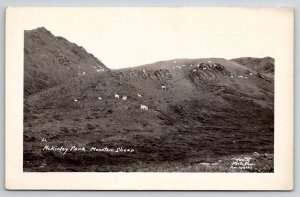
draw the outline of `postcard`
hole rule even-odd
[[[8,7],[6,13],[6,188],[16,190],[159,190],[289,190],[293,188],[293,8],[173,7]]]

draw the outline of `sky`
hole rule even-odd
[[[284,42],[284,37],[289,35],[285,35],[281,30],[289,27],[290,24],[284,23],[290,13],[288,9],[261,9],[247,8],[243,9],[233,8],[202,8],[190,7],[182,8],[178,7],[168,8],[111,8],[108,7],[104,8],[31,8],[19,10],[18,21],[24,29],[28,30],[43,26],[57,36],[61,36],[83,47],[95,56],[110,68],[121,68],[141,65],[158,61],[179,58],[201,58],[218,57],[228,59],[240,57],[263,57],[267,56],[274,57],[279,54],[271,47],[287,47]]]

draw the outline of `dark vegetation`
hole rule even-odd
[[[237,60],[231,61],[219,58],[203,59],[183,59],[164,61],[132,68],[116,70],[109,70],[100,61],[76,45],[60,37],[55,37],[43,28],[25,32],[25,66],[24,83],[25,87],[24,114],[24,171],[187,171],[238,172],[242,171],[257,172],[273,172],[274,130],[274,79],[266,75],[256,66],[249,66],[244,58],[241,64]],[[72,146],[90,148],[95,147],[122,148],[135,149],[132,153],[100,152],[69,152],[65,154],[55,151],[43,151],[45,145],[70,148]],[[232,159],[243,156],[252,158],[255,165],[252,169],[231,169]],[[260,66],[270,65],[275,62],[268,57],[268,61],[258,61]],[[128,100],[115,99],[113,94],[126,95]],[[145,111],[140,109],[141,104],[148,106],[149,110]],[[104,72],[96,72],[100,67],[104,68]],[[167,89],[161,89],[162,84]],[[251,58],[249,65],[254,62]],[[85,75],[79,74],[86,71]],[[141,93],[142,97],[136,95]]]

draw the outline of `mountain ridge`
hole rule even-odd
[[[254,70],[269,77],[275,78],[274,77],[275,68],[274,64],[275,62],[274,58],[268,56],[266,57],[261,58],[249,57],[243,57],[232,59],[230,60],[236,62],[246,67]]]

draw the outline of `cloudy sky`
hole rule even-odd
[[[283,34],[281,30],[289,27],[290,24],[285,22],[289,14],[288,9],[279,10],[277,9],[262,9],[212,8],[83,8],[29,8],[18,11],[18,21],[23,28],[27,30],[43,26],[52,32],[55,36],[62,36],[70,41],[82,46],[89,52],[93,54],[97,57],[110,68],[117,68],[135,66],[152,62],[177,58],[195,58],[222,57],[227,59],[245,56],[261,57],[268,56],[274,57],[277,55],[271,47],[282,47],[283,51],[286,46],[283,38],[290,35]]]

